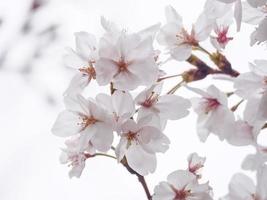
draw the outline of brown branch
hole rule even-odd
[[[125,157],[124,157],[121,162],[121,163],[128,171],[129,172],[134,175],[136,175],[144,190],[146,194],[148,200],[152,200],[152,196],[150,192],[146,182],[144,176],[143,176],[139,174],[135,171],[129,166]]]
[[[192,69],[185,72],[184,72],[182,76],[184,81],[187,82],[191,82],[204,79],[205,78],[209,75],[212,74],[223,74],[228,75],[233,77],[237,77],[239,74],[240,73],[235,70],[233,70],[230,63],[222,54],[218,53],[216,53],[216,58],[215,60],[215,56],[213,53],[214,57],[213,62],[215,62],[219,69],[214,69],[212,68],[199,58],[196,56],[192,54],[187,60],[187,62],[196,67],[196,69]]]

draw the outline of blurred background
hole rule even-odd
[[[0,132],[1,136],[0,145],[0,200],[44,200],[51,199],[64,200],[81,199],[102,200],[142,200],[146,198],[141,186],[135,177],[129,174],[123,167],[112,160],[104,158],[95,158],[87,161],[86,167],[80,179],[68,179],[68,166],[59,164],[60,149],[65,141],[51,134],[50,130],[59,112],[64,108],[62,95],[74,73],[63,65],[62,58],[67,46],[74,47],[74,32],[85,31],[95,34],[99,37],[103,31],[100,25],[100,17],[104,16],[128,30],[137,31],[158,22],[164,23],[164,7],[169,4],[175,7],[183,17],[186,24],[190,26],[195,20],[202,10],[206,0],[72,0],[0,0]],[[158,156],[158,165],[156,173],[146,177],[151,191],[158,182],[165,180],[168,174],[174,170],[187,168],[187,155],[193,152],[197,152],[202,156],[207,156],[207,161],[203,173],[203,181],[209,180],[216,198],[222,196],[227,193],[228,183],[233,173],[240,171],[240,164],[248,152],[254,152],[248,147],[233,147],[211,136],[205,144],[199,142],[195,129],[196,116],[192,112],[190,116],[177,122],[170,122],[165,132],[171,140],[172,143],[169,150],[166,154]],[[240,33],[231,32],[235,39],[230,43],[225,52],[235,69],[244,72],[248,70],[248,62],[261,58],[266,58],[266,46],[249,47],[249,36],[254,27],[244,25]],[[191,84],[201,88],[214,83],[227,92],[232,90],[231,84],[225,81],[215,80],[210,77],[206,80]],[[186,63],[169,62],[163,69],[171,74],[191,67]],[[86,91],[87,95],[94,96],[97,91],[96,85],[92,84]],[[185,97],[196,96],[182,89],[176,93]],[[169,88],[178,81],[171,80],[165,86]],[[215,50],[207,43],[206,48]],[[237,99],[233,99],[232,104],[236,103]]]

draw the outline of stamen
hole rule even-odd
[[[218,99],[206,98],[206,103],[205,101],[206,106],[205,104],[206,108],[205,106],[205,112],[208,113],[208,112],[216,109],[220,104],[217,100]]]

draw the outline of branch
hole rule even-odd
[[[129,166],[125,157],[124,157],[121,162],[122,165],[132,174],[136,175],[144,190],[146,194],[148,200],[152,200],[152,196],[150,192],[146,182],[144,176],[143,176],[139,174],[135,171]]]

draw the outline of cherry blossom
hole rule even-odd
[[[250,200],[266,200],[267,198],[266,181],[267,183],[267,167],[265,164],[257,173],[257,182],[256,187],[253,182],[254,181],[244,174],[239,173],[234,175],[231,180],[229,186],[229,193],[225,198],[224,196],[223,200],[245,200],[243,199]]]
[[[60,113],[54,125],[53,124],[52,132],[56,135],[62,137],[66,137],[78,134],[80,135],[80,147],[81,149],[89,145],[89,141],[95,149],[101,151],[106,151],[110,149],[113,139],[113,132],[111,122],[111,117],[107,114],[105,110],[98,105],[92,100],[87,100],[81,96],[78,96],[77,99],[73,99],[73,104],[68,104],[68,108]]]
[[[267,148],[257,147],[257,152],[254,154],[248,154],[244,160],[242,164],[242,168],[245,170],[257,171],[259,168],[263,166],[263,164],[267,162]]]
[[[246,156],[242,164],[243,169],[257,172],[256,185],[248,176],[239,173],[234,175],[229,185],[229,193],[221,200],[267,200],[267,192],[266,188],[267,178],[267,148],[261,143],[260,138],[266,127],[267,115],[267,60],[256,60],[250,64],[250,72],[240,73],[232,67],[230,61],[222,52],[233,38],[231,27],[234,18],[239,32],[242,21],[258,26],[251,35],[251,44],[267,42],[267,0],[249,0],[241,4],[241,0],[207,0],[203,11],[192,26],[191,31],[185,28],[182,18],[171,5],[165,8],[166,23],[162,28],[159,22],[140,31],[131,32],[102,17],[101,22],[104,32],[99,41],[93,35],[86,32],[79,32],[75,34],[76,42],[75,50],[69,48],[69,54],[64,57],[65,63],[68,67],[76,69],[76,73],[64,95],[65,109],[58,116],[52,128],[52,133],[57,136],[67,138],[60,157],[60,163],[70,166],[69,177],[81,177],[87,159],[97,156],[101,156],[115,160],[133,175],[137,177],[144,189],[148,200],[213,200],[212,189],[207,181],[203,183],[201,171],[207,158],[194,153],[190,154],[187,159],[187,169],[175,171],[168,176],[166,181],[160,182],[154,189],[153,196],[150,192],[144,176],[154,173],[157,167],[157,153],[165,153],[169,148],[170,140],[163,132],[169,120],[178,120],[187,116],[191,105],[197,117],[196,132],[201,142],[205,142],[211,133],[234,146],[253,146],[255,152]],[[220,90],[212,84],[205,90],[189,86],[192,82],[203,79],[209,74],[219,74],[227,77],[233,84],[232,92],[226,93]],[[179,61],[186,61],[196,68],[173,74],[167,75],[167,69],[163,68],[164,64],[172,59]],[[95,98],[86,98],[82,96],[83,90],[93,78],[99,86],[108,86],[109,94],[98,91]],[[162,94],[163,82],[179,76],[184,79],[165,94]],[[174,94],[177,88],[182,85],[197,96],[190,100]],[[162,50],[153,48],[155,40],[165,48],[168,57],[162,61]],[[228,98],[239,98],[240,102],[232,107],[228,107]],[[206,40],[216,48],[216,52],[211,52],[203,46]],[[191,53],[195,50],[200,50],[205,53],[203,58]],[[205,61],[207,57],[211,63]],[[114,146],[113,141],[117,142]]]
[[[76,52],[72,49],[68,49],[68,54],[64,56],[64,61],[67,67],[73,68],[77,70],[78,70],[76,74],[71,81],[71,82],[68,88],[65,93],[65,95],[71,94],[74,95],[79,93],[88,85],[91,80],[96,78],[95,70],[94,68],[94,64],[98,58],[97,43],[95,36],[86,32],[79,32],[75,34],[76,40]]]
[[[159,71],[154,58],[154,51],[152,45],[152,41],[153,41],[151,37],[146,38],[145,40],[141,40],[141,36],[137,34],[128,34],[123,31],[118,39],[117,39],[115,44],[112,42],[104,38],[100,39],[99,55],[99,59],[96,63],[96,79],[99,85],[106,85],[112,82],[115,88],[121,90],[132,90],[136,88],[141,85],[151,85],[157,80]]]
[[[109,95],[102,93],[98,94],[96,97],[97,102],[101,105],[108,111],[110,115],[113,115],[113,121],[115,130],[120,131],[119,129],[123,123],[132,117],[135,112],[135,108],[133,99],[130,93],[117,90],[110,96]]]
[[[251,0],[247,2],[243,2],[244,13],[243,20],[244,22],[255,25],[259,25],[258,26],[255,31],[251,34],[251,45],[253,45],[256,43],[258,43],[259,44],[267,41],[267,19],[266,21],[267,13],[267,1],[263,0],[257,1],[251,1]]]
[[[244,2],[242,3],[244,12],[243,17],[243,21],[250,24],[257,25],[262,22],[267,15],[267,10],[266,5],[261,3],[259,4],[253,4],[253,6],[250,4],[252,3],[251,0],[248,4],[248,2]],[[254,2],[256,2],[255,0]]]
[[[251,72],[247,72],[242,74],[234,80],[234,86],[236,89],[236,94],[249,101],[256,113],[258,120],[262,121],[267,119],[267,112],[265,108],[265,107],[267,100],[267,92],[266,94],[267,86],[266,81],[267,73],[266,68],[267,64],[267,60],[255,60],[253,65],[253,63],[250,64],[250,68]]]
[[[227,4],[230,4],[234,6],[234,16],[236,23],[237,27],[237,31],[240,31],[242,18],[242,5],[241,0],[216,0]]]
[[[158,129],[150,125],[146,125],[147,120],[143,118],[138,121],[137,123],[133,120],[129,120],[122,124],[122,128],[120,141],[116,149],[116,154],[119,162],[125,157],[130,167],[140,175],[146,175],[155,171],[157,163],[156,157],[156,153],[160,152],[164,153],[168,148],[170,142],[168,138]]]
[[[229,135],[230,136],[226,139],[230,144],[238,146],[249,145],[257,145],[257,138],[261,130],[261,129],[265,123],[265,120],[261,119],[261,118],[257,109],[257,101],[250,99],[247,103],[245,109],[243,113],[243,119],[238,119],[233,125],[233,129]]]
[[[161,182],[155,187],[154,191],[153,200],[195,200],[193,199],[202,200],[211,200],[212,198],[210,195],[211,189],[208,183],[203,184],[199,184],[196,176],[192,173],[186,170],[177,170],[169,175],[167,178],[167,182]]]
[[[255,43],[259,44],[264,43],[266,43],[267,39],[267,18],[265,17],[266,18],[262,21],[261,22],[254,32],[251,35],[251,45],[254,45]]]
[[[266,0],[247,0],[248,3],[253,7],[257,7],[264,6],[267,2]]]
[[[81,151],[81,150],[79,147],[80,138],[76,136],[74,136],[70,139],[65,141],[67,148],[62,149],[62,152],[60,158],[60,162],[63,164],[69,164],[72,168],[69,173],[69,176],[70,178],[75,177],[79,178],[80,177],[85,166],[85,162],[87,158],[95,152],[95,149],[89,144],[85,149]]]
[[[214,47],[219,51],[225,48],[229,41],[230,41],[234,38],[228,36],[229,30],[229,28],[232,22],[232,14],[231,10],[227,12],[223,17],[216,19],[216,22],[214,26],[214,31],[216,35],[217,36],[211,36],[211,42]]]
[[[191,102],[194,110],[198,114],[197,125],[197,132],[199,137],[202,142],[205,142],[210,133],[214,133],[216,135],[222,140],[228,137],[229,132],[228,128],[231,127],[234,121],[234,116],[232,112],[228,109],[227,100],[227,96],[217,88],[212,85],[206,89],[208,91],[203,91],[199,89],[195,88],[187,87],[189,89],[195,92],[201,96],[201,97],[192,98]],[[222,120],[225,123],[221,123]]]
[[[146,89],[139,94],[135,99],[136,104],[140,106],[138,109],[138,118],[141,118],[149,116],[157,118],[157,119],[161,124],[165,124],[166,119],[167,120],[177,120],[182,118],[188,115],[189,113],[188,109],[190,106],[190,101],[182,97],[175,95],[171,94],[161,95],[160,96],[162,88],[162,83],[157,83],[159,84],[155,84],[149,88]]]
[[[169,6],[165,10],[166,20],[167,18],[167,24],[162,27],[158,35],[157,39],[160,44],[165,46],[169,52],[172,58],[179,61],[183,61],[187,59],[191,54],[192,48],[198,46],[199,42],[203,41],[207,39],[212,29],[213,20],[208,19],[205,14],[201,14],[192,28],[191,32],[189,32],[185,29],[183,25],[182,18],[176,11],[173,7]]]
[[[267,60],[255,60],[254,63],[250,63],[250,70],[252,71],[244,73],[237,77],[234,82],[234,87],[236,88],[236,92],[235,93],[246,99],[250,98],[256,94],[261,94],[265,92],[267,88],[266,78],[267,76],[267,72],[266,68],[267,64]]]
[[[200,157],[197,153],[193,153],[188,156],[188,171],[189,171],[197,176],[197,178],[201,178],[200,171],[204,166],[204,162],[205,164],[206,158],[204,157]]]

